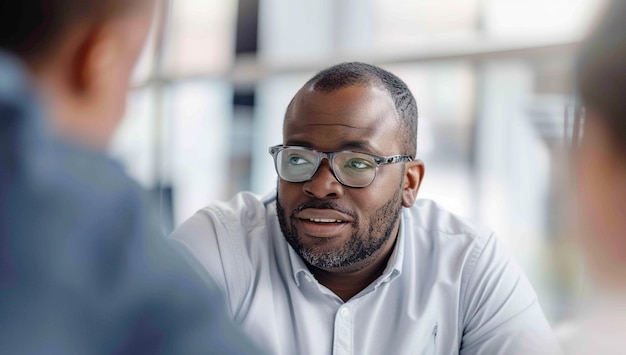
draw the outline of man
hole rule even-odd
[[[235,328],[225,313],[217,290],[208,278],[204,279],[159,232],[142,192],[121,169],[101,152],[122,115],[131,71],[147,34],[154,5],[152,0],[25,0],[0,2],[0,354],[134,354],[253,353],[253,347]]]
[[[248,193],[241,193],[229,202],[210,205],[185,222],[173,235],[190,249],[226,293],[232,315],[255,339],[276,354],[544,354],[558,350],[529,282],[492,233],[475,226],[443,210],[431,201],[415,201],[424,173],[424,164],[416,158],[417,110],[415,100],[406,85],[394,75],[377,67],[361,63],[343,63],[319,72],[301,88],[292,100],[285,115],[282,144],[269,148],[279,177],[277,192],[261,200]]]
[[[577,181],[578,214],[575,220],[586,265],[585,281],[590,283],[590,295],[579,315],[574,337],[567,342],[568,354],[623,354],[626,335],[626,137],[626,102],[624,98],[626,91],[626,28],[623,23],[626,16],[626,1],[607,1],[606,13],[584,42],[578,58],[577,82],[580,96],[585,107],[585,114],[583,138],[578,149],[573,174]]]

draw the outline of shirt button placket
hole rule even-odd
[[[350,307],[345,304],[339,308],[336,314],[335,319],[333,353],[335,355],[349,355],[353,354],[353,316]]]

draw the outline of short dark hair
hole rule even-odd
[[[129,8],[139,0],[21,0],[17,1],[5,0],[0,0],[0,49],[7,51],[28,62],[53,50],[65,31],[80,20],[92,20],[96,21],[105,19]]]
[[[321,71],[309,80],[304,86],[320,92],[332,92],[346,87],[358,85],[367,85],[380,87],[386,90],[389,94],[393,101],[400,120],[399,130],[402,136],[402,140],[403,154],[409,155],[414,157],[417,149],[417,135],[418,113],[416,102],[411,92],[406,84],[399,78],[395,75],[379,67],[372,65],[359,62],[347,62],[332,66]]]
[[[626,27],[624,23],[626,19],[626,3],[622,0],[609,2],[605,15],[584,43],[578,59],[578,76],[577,81],[580,95],[584,105],[599,112],[598,119],[602,120],[607,127],[617,148],[622,152],[626,151]]]

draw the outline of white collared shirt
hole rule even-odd
[[[282,235],[276,213],[275,193],[264,199],[249,193],[240,193],[229,202],[213,204],[200,210],[173,233],[173,237],[185,245],[223,290],[234,318],[254,340],[274,354],[280,355],[331,354],[336,355],[399,354],[550,354],[558,351],[558,345],[541,310],[531,285],[494,235],[442,209],[430,200],[418,200],[412,208],[403,208],[399,235],[393,253],[383,274],[369,286],[346,302],[318,282]]]

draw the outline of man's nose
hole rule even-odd
[[[315,197],[320,199],[327,198],[336,198],[342,196],[344,191],[344,187],[336,178],[333,173],[328,159],[323,159],[319,167],[314,176],[303,184],[303,190],[305,194],[311,197]]]

